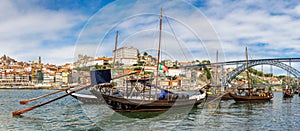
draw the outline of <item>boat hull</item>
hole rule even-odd
[[[289,90],[285,89],[284,88],[283,94],[283,98],[292,98],[294,94],[294,93]]]
[[[117,97],[105,94],[101,94],[101,93],[95,90],[90,91],[98,98],[100,99],[104,99],[109,106],[116,111],[125,112],[139,112],[158,111],[162,111],[171,109],[182,108],[191,108],[200,104],[205,100],[203,99],[199,100],[193,99],[192,100],[186,99],[163,100],[150,100],[130,99],[119,97]]]
[[[97,97],[93,95],[89,95],[74,93],[72,93],[71,96],[76,99],[85,104],[105,104],[105,100],[103,98],[102,100],[97,98]],[[68,89],[67,94],[69,91]]]
[[[272,99],[273,98],[273,94],[271,93],[267,95],[256,95],[258,96],[250,95],[244,95],[246,96],[237,95],[234,93],[229,93],[230,96],[236,101],[268,101]]]
[[[283,97],[286,98],[292,98],[294,94],[293,93],[283,92]]]

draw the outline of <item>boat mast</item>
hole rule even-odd
[[[161,7],[160,14],[160,29],[159,36],[158,51],[158,56],[157,63],[156,78],[156,88],[158,84],[158,74],[159,70],[160,58],[160,54],[161,42],[162,28],[162,9]],[[157,87],[156,90],[155,95],[157,95]]]
[[[158,49],[158,53],[157,66],[157,75],[158,77],[158,73],[160,61],[160,53],[161,41],[161,37],[162,31],[161,33],[162,29],[162,10],[161,8],[160,15],[160,27],[159,38]]]
[[[114,52],[114,56],[112,68],[114,69],[116,56],[117,47],[118,39],[118,31],[116,31],[115,45]]]
[[[248,70],[246,70],[248,82],[248,87],[250,90],[250,77],[249,73],[248,60],[248,51],[246,46],[246,69]]]
[[[218,80],[219,82],[218,75],[219,75],[218,72],[218,65],[216,64],[216,68],[215,72],[216,76],[216,86],[218,86]],[[219,63],[218,62],[218,49],[216,52],[216,63]]]

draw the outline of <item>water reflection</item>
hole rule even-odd
[[[298,123],[300,119],[300,97],[296,96],[289,99],[282,99],[282,92],[274,92],[275,97],[269,102],[258,103],[254,102],[248,103],[237,103],[233,100],[214,102],[200,108],[196,108],[185,110],[172,110],[164,112],[120,113],[114,111],[104,105],[89,105],[78,103],[79,102],[71,97],[67,97],[60,100],[26,113],[22,116],[18,117],[12,117],[11,112],[17,109],[22,109],[36,104],[45,100],[43,100],[34,102],[28,105],[19,105],[18,101],[22,99],[26,99],[50,92],[46,90],[32,91],[21,91],[23,92],[4,90],[6,91],[0,91],[0,130],[72,130],[76,129],[81,130],[278,130],[299,130],[300,126]]]

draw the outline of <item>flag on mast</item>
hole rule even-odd
[[[162,70],[166,72],[168,71],[168,67],[164,65],[160,64],[159,65],[159,70]]]

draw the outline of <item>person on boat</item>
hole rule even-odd
[[[206,98],[207,98],[207,94],[206,89],[201,88],[201,90],[200,88],[198,94],[193,95],[188,98],[190,99],[195,99],[200,100]]]
[[[119,93],[122,93],[118,90],[113,90],[112,93],[113,96],[118,97],[123,97],[123,95]]]
[[[172,92],[165,90],[161,90],[161,92],[162,93],[158,94],[158,99],[161,100],[166,99],[167,96],[173,94]]]

